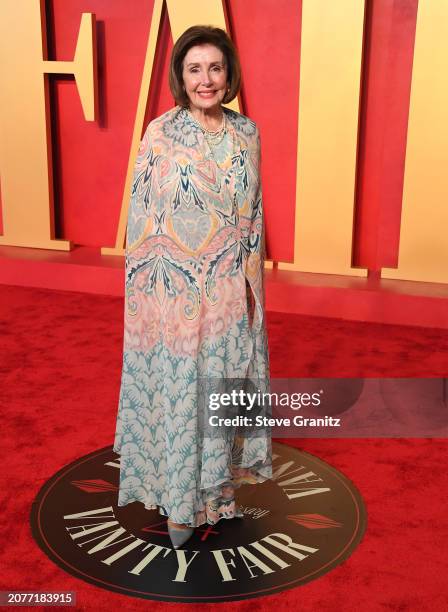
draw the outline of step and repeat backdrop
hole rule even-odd
[[[262,144],[262,173],[268,256],[281,269],[366,277],[368,270],[380,271],[381,277],[448,284],[446,228],[448,224],[448,80],[448,3],[437,0],[132,0],[3,0],[0,6],[0,47],[2,74],[0,97],[2,138],[0,146],[2,223],[0,245],[69,251],[76,245],[99,247],[104,255],[124,253],[126,220],[134,163],[142,135],[149,121],[175,105],[168,86],[168,64],[173,41],[192,24],[213,24],[227,29],[239,50],[244,82],[238,99],[228,105],[258,122]]]

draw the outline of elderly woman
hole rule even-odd
[[[235,503],[234,490],[245,483],[258,483],[272,477],[272,451],[270,435],[260,429],[247,435],[235,429],[211,431],[207,402],[200,395],[200,380],[251,380],[265,388],[270,374],[265,322],[263,284],[264,236],[260,171],[260,138],[256,123],[247,117],[221,105],[235,99],[240,87],[240,65],[234,45],[223,30],[208,26],[194,26],[185,31],[173,47],[169,79],[176,106],[149,123],[142,139],[134,171],[127,230],[123,365],[114,450],[121,455],[118,506],[138,501],[168,518],[168,531],[174,548],[180,547],[200,525],[244,516]]]

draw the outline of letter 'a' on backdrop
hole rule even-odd
[[[141,82],[134,125],[131,148],[131,153],[129,158],[115,247],[103,247],[100,253],[108,255],[123,255],[126,236],[126,229],[128,209],[133,176],[133,170],[144,128],[144,122],[151,84],[151,80],[163,10],[164,0],[155,0],[145,58],[143,74]],[[167,15],[174,43],[187,28],[199,23],[210,23],[227,31],[223,6],[221,0],[166,0]],[[237,98],[226,106],[240,113],[240,109]]]

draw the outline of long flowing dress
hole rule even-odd
[[[176,106],[149,123],[141,142],[134,170],[128,219],[125,258],[125,294],[123,363],[114,448],[120,455],[118,507],[138,500],[148,509],[155,509],[175,522],[195,527],[238,515],[233,493],[241,484],[262,482],[272,477],[272,449],[269,431],[258,428],[255,435],[243,435],[235,428],[216,434],[206,433],[199,395],[200,380],[251,380],[265,390],[269,387],[269,360],[264,308],[263,272],[265,249],[260,162],[260,137],[256,122],[223,106],[227,127],[225,137],[217,147],[210,146],[200,126],[185,108]]]

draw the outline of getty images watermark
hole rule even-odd
[[[444,378],[319,378],[254,380],[213,378],[204,380],[199,395],[199,430],[205,437],[218,439],[233,431],[245,437],[263,437],[268,430],[271,435],[281,438],[326,437],[352,438],[373,437],[404,437],[448,438],[448,380]]]
[[[246,414],[237,414],[233,416],[222,416],[213,413],[208,420],[211,427],[275,427],[279,428],[290,427],[341,427],[341,418],[328,415],[317,417],[306,417],[300,414],[292,414],[288,416],[282,414],[285,410],[298,411],[304,408],[317,408],[321,406],[323,390],[311,393],[294,392],[290,393],[263,392],[259,389],[255,392],[248,392],[241,389],[234,389],[230,392],[222,392],[210,393],[208,407],[210,411],[216,411],[223,408],[233,408],[237,410],[245,409]],[[268,407],[270,415],[264,414],[256,414],[252,416],[251,411],[259,409],[261,407]]]

